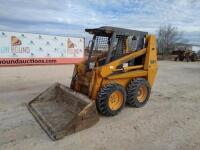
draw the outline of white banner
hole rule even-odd
[[[83,58],[84,56],[84,38],[68,37],[57,36],[38,34],[24,33],[10,32],[0,31],[0,58]]]

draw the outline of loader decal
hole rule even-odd
[[[69,37],[67,43],[68,46],[66,47],[70,48],[74,48],[75,46],[75,45],[72,41],[72,39],[71,41]]]
[[[71,56],[76,57],[80,56],[83,52],[83,50],[77,47],[77,43],[76,45],[72,38],[68,38],[67,45],[68,50],[67,48],[67,54]],[[82,42],[82,40],[77,41],[80,42]]]
[[[151,59],[150,64],[155,64],[156,62],[156,60],[152,60]]]
[[[11,36],[11,51],[13,54],[20,53],[30,53],[30,49],[27,45],[26,47],[20,46],[22,45],[22,41],[16,36]]]
[[[20,39],[15,36],[12,36],[11,38],[11,42],[12,46],[15,46],[22,45],[22,43]]]

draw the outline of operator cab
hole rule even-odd
[[[88,64],[87,69],[91,69],[95,67],[104,65],[117,59],[133,51],[139,50],[145,47],[146,43],[145,42],[146,35],[149,33],[145,32],[139,31],[120,28],[107,26],[102,27],[93,29],[85,29],[85,31],[91,34],[93,34],[93,38],[91,42],[90,42],[88,54]],[[142,57],[133,60],[129,62],[128,63],[129,66],[134,65],[140,64],[142,60]],[[94,58],[96,61],[95,63],[93,60]]]

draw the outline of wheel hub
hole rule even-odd
[[[148,91],[147,90],[146,86],[144,85],[143,85],[139,87],[139,89],[137,93],[137,98],[139,102],[144,102],[147,96]]]
[[[112,93],[109,98],[109,106],[111,110],[116,110],[120,108],[123,103],[123,96],[121,92],[120,91],[116,91]]]

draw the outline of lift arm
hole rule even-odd
[[[146,48],[139,50],[135,52],[132,52],[132,53],[122,57],[116,60],[109,63],[104,66],[101,67],[100,72],[100,73],[102,77],[106,77],[110,75],[115,71],[116,71],[116,68],[120,65],[129,61],[135,58],[145,54],[146,52]]]

